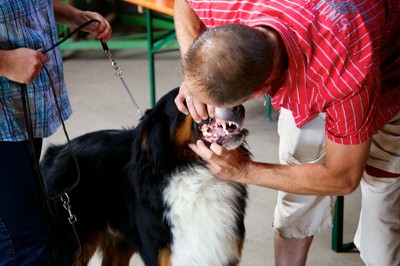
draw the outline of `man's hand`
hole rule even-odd
[[[92,19],[97,19],[98,23],[95,22],[82,29],[83,31],[96,34],[97,38],[102,40],[103,43],[105,43],[110,39],[112,32],[111,27],[108,22],[103,16],[98,13],[89,11],[82,11],[79,16],[78,15],[75,19],[75,26],[79,26],[88,21]]]
[[[48,60],[47,56],[40,51],[35,50],[27,48],[17,48],[19,49],[4,51],[0,51],[0,59],[1,63],[0,68],[0,76],[4,76],[8,79],[20,83],[28,84],[32,82],[35,77],[41,72],[43,68],[43,64]]]
[[[180,111],[185,114],[190,114],[194,120],[198,123],[206,119],[210,116],[210,117],[214,117],[215,113],[215,107],[211,105],[207,105],[202,102],[194,96],[189,93],[188,87],[184,81],[179,89],[179,93],[175,99],[175,103]],[[186,106],[185,104],[186,101]]]
[[[108,41],[111,36],[112,32],[111,28],[109,24],[105,18],[100,14],[95,12],[87,11],[82,11],[74,7],[59,0],[54,0],[54,12],[56,20],[59,23],[70,25],[76,27],[78,27],[86,22],[90,21],[92,19],[96,19],[99,23],[92,23],[83,29],[84,31],[96,34],[97,38],[102,40],[104,43]]]
[[[247,177],[246,179],[248,166],[251,161],[243,155],[236,150],[227,151],[225,148],[214,142],[211,144],[210,149],[205,145],[203,141],[199,140],[195,143],[189,144],[189,147],[205,161],[207,167],[213,175],[225,180],[230,180],[242,183],[246,183]]]

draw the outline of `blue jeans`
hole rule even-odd
[[[33,168],[33,160],[31,144],[27,141],[22,142],[0,142],[0,266],[7,265],[49,265],[48,234],[48,230],[45,217],[43,193],[41,191],[38,179]],[[42,139],[35,139],[35,151],[39,160],[42,143]]]

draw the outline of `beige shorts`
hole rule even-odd
[[[368,160],[367,164],[372,166],[386,171],[392,173],[400,173],[400,112],[395,117],[390,120],[378,133],[373,136],[371,145],[370,156]]]
[[[400,178],[375,178],[365,173],[361,182],[362,198],[362,205],[359,222],[356,234],[354,238],[354,242],[360,252],[361,257],[366,265],[387,266],[400,265]]]
[[[331,196],[312,196],[298,195],[279,191],[277,203],[275,210],[273,226],[277,233],[284,237],[291,238],[303,238],[330,229],[333,223],[333,216],[335,197]],[[278,124],[278,133],[280,137],[279,150],[279,159],[282,164],[317,163],[322,163],[325,159],[325,152],[324,148],[325,142],[325,114],[322,113],[300,128],[296,126],[291,111],[281,108]]]
[[[362,259],[366,265],[376,265],[383,266],[400,265],[400,178],[376,178],[365,173],[361,182],[362,198],[362,204],[359,223],[356,234],[354,238],[354,242],[360,251]],[[378,133],[373,136],[368,164],[391,173],[400,173],[400,112],[384,126]]]
[[[334,206],[335,197],[327,196],[308,196],[279,192],[274,217],[274,227],[277,233],[284,237],[293,238],[303,238],[331,228],[332,227]],[[282,164],[317,163],[324,163],[325,155],[324,151],[325,129],[325,115],[321,114],[300,128],[296,127],[291,111],[281,108],[281,111],[278,124],[278,132],[280,137],[279,152],[279,159]],[[391,172],[396,172],[400,167],[400,113],[378,132],[373,138],[373,142],[371,152],[371,157],[368,163],[378,168]],[[393,204],[397,203],[397,212],[390,211],[393,207],[391,203],[387,204],[387,200],[380,203],[381,210],[389,209],[381,214],[389,213],[385,217],[392,217],[397,215],[397,228],[391,232],[394,237],[388,239],[387,234],[382,233],[389,242],[394,242],[394,246],[399,247],[400,218],[399,213],[400,208],[398,205],[400,201],[398,188],[396,193],[386,192],[391,195]],[[364,204],[362,219],[368,219],[369,216],[377,217],[377,206]],[[363,197],[369,198],[368,189],[363,189]],[[392,178],[393,182],[397,184],[400,182],[400,178]],[[368,248],[364,248],[365,252],[377,254],[375,251],[369,251]],[[380,234],[379,229],[375,228],[375,233]],[[379,195],[384,199],[385,193]],[[360,227],[360,235],[363,234]],[[398,248],[396,251],[399,257]],[[385,183],[384,179],[380,180]],[[380,219],[375,219],[375,222]]]

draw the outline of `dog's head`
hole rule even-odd
[[[214,141],[228,149],[235,149],[242,145],[248,130],[243,128],[245,115],[245,110],[243,106],[226,109],[216,108],[216,117],[201,122],[197,124],[190,115],[186,115],[180,112],[177,108],[174,100],[178,94],[178,89],[174,89],[162,97],[157,103],[154,108],[147,110],[135,131],[139,136],[135,139],[141,142],[136,144],[142,153],[151,153],[152,158],[155,159],[162,154],[165,161],[165,157],[174,158],[182,156],[189,156],[193,157],[193,152],[188,148],[188,144],[196,142],[199,138],[209,145]]]

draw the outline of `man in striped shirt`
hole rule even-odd
[[[42,142],[42,138],[46,137],[54,133],[61,123],[58,118],[55,102],[51,90],[51,84],[53,84],[61,111],[62,118],[67,119],[71,113],[63,75],[62,61],[59,48],[49,51],[45,56],[42,52],[58,42],[57,35],[56,22],[63,23],[76,27],[92,19],[97,19],[100,23],[93,23],[84,29],[93,33],[106,42],[111,36],[111,29],[108,23],[100,14],[87,11],[81,11],[58,0],[22,0],[14,1],[0,0],[0,265],[49,265],[50,261],[49,246],[45,216],[41,199],[43,194],[40,188],[33,164],[33,153],[28,137],[21,97],[21,83],[26,84],[32,124],[36,158],[39,159]],[[49,76],[42,70],[44,64],[48,70]]]
[[[231,107],[246,100],[266,94],[271,95],[273,107],[280,110],[278,129],[280,137],[279,155],[282,166],[245,160],[234,151],[227,151],[214,142],[209,148],[201,141],[189,146],[206,161],[209,169],[220,178],[259,185],[280,190],[274,218],[275,238],[275,257],[277,265],[304,265],[314,234],[332,227],[331,211],[336,195],[345,195],[354,191],[361,182],[363,200],[359,226],[355,239],[363,260],[367,265],[400,265],[400,257],[400,162],[400,65],[399,2],[394,0],[385,1],[369,0],[361,1],[289,0],[249,1],[175,0],[175,25],[182,56],[183,71],[185,78],[175,102],[180,110],[191,114],[196,121],[215,115],[213,106]]]

